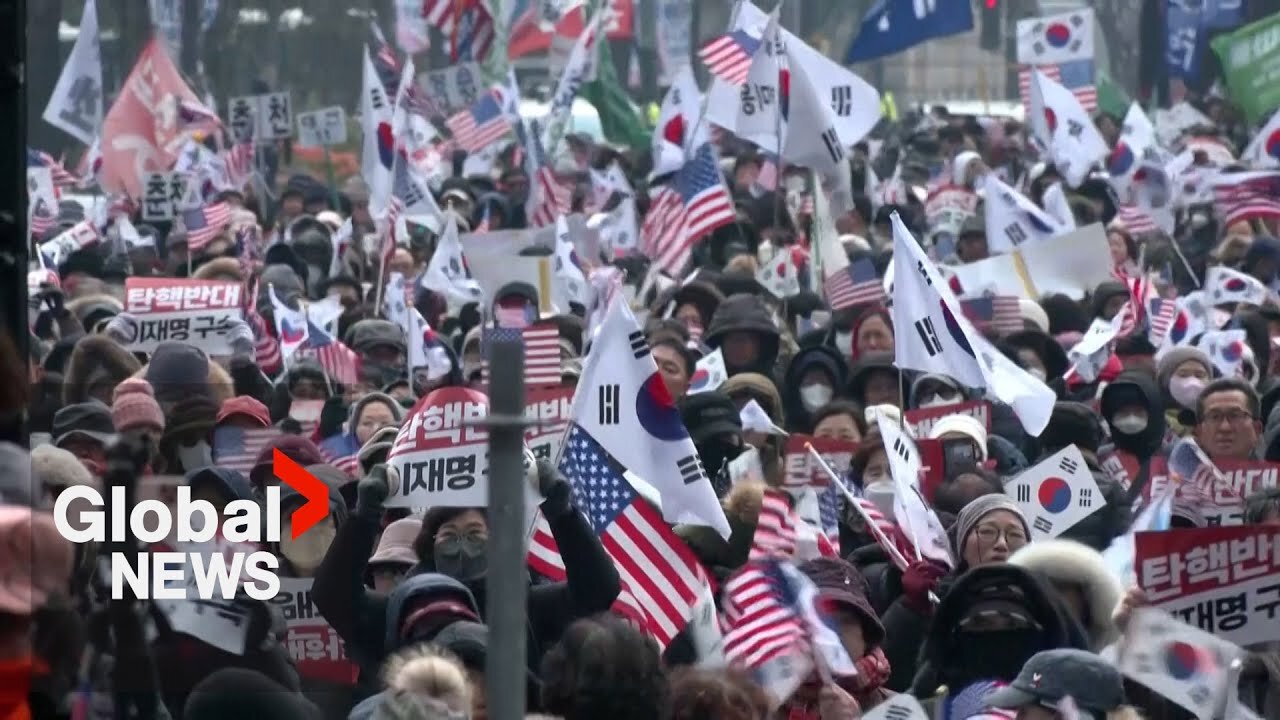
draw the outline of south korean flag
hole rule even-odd
[[[1006,485],[1006,494],[1012,496],[1030,523],[1032,540],[1056,538],[1103,507],[1106,503],[1079,449],[1074,444],[1032,467]]]

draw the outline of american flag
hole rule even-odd
[[[1168,335],[1169,330],[1177,314],[1177,304],[1173,299],[1153,298],[1148,303],[1148,312],[1150,319],[1150,325],[1149,338],[1153,345],[1160,346]]]
[[[731,197],[723,185],[712,146],[707,143],[702,145],[677,173],[671,183],[659,190],[652,202],[641,229],[641,236],[646,242],[646,252],[656,268],[672,275],[677,275],[688,261],[693,244],[704,235],[733,222],[735,218],[735,208]]]
[[[71,187],[77,185],[78,181],[77,177],[65,168],[63,164],[45,152],[27,147],[27,168],[46,168],[50,170],[53,186],[58,187]]]
[[[449,118],[446,123],[459,147],[473,153],[478,152],[506,137],[510,129],[510,125],[503,110],[499,96],[491,90],[481,95],[470,107]]]
[[[451,58],[454,63],[466,60],[480,61],[486,58],[492,49],[495,37],[495,26],[493,17],[485,6],[482,0],[455,0],[456,5],[455,14],[456,21],[452,33]]]
[[[388,97],[395,98],[397,94],[402,68],[400,61],[375,21],[370,21],[370,42],[371,58],[377,75]],[[407,106],[410,111],[428,118],[442,114],[434,103],[418,85],[412,84],[407,92]],[[442,4],[450,5],[453,0],[448,0]]]
[[[202,249],[222,233],[231,218],[231,206],[224,201],[184,211],[181,217],[183,225],[188,234],[187,243],[189,250],[193,252]]]
[[[226,184],[238,190],[243,188],[250,180],[255,170],[255,147],[251,139],[238,141],[225,151],[223,161]]]
[[[639,496],[623,476],[624,468],[587,433],[576,425],[571,425],[559,468],[573,486],[576,504],[581,508],[617,568],[622,590],[612,609],[643,627],[664,648],[688,623],[707,581],[705,571],[686,544],[675,535],[656,509]],[[555,581],[566,580],[563,562],[546,520],[539,519],[531,542],[528,560],[533,569]]]
[[[231,426],[222,426],[214,429],[212,453],[215,461],[218,466],[237,471],[247,475],[252,469],[262,451],[274,440],[282,434],[279,428],[274,427],[262,428],[246,428]]]
[[[337,456],[333,452],[322,447],[321,454],[327,464],[332,466],[352,477],[359,478],[362,474],[359,463],[358,456],[354,454],[342,456]]]
[[[324,370],[331,380],[350,386],[357,384],[361,362],[359,354],[315,324],[308,322],[309,330],[305,348],[300,349],[308,356],[314,357]]]
[[[789,503],[781,491],[767,490],[764,495],[750,553],[749,560],[757,560],[781,557],[791,557],[796,551],[796,537],[795,520]]]
[[[962,312],[978,328],[988,328],[1001,336],[1025,330],[1017,296],[990,296],[986,297],[961,299]]]
[[[866,257],[850,263],[840,271],[830,274],[824,274],[823,287],[829,306],[833,311],[864,304],[879,304],[884,302],[886,298],[882,281],[871,260]]]
[[[1150,214],[1145,209],[1135,205],[1120,205],[1116,216],[1130,234],[1137,235],[1160,231],[1161,229]]]
[[[41,198],[38,198],[32,209],[29,218],[29,233],[34,236],[41,237],[55,227],[57,223],[55,217],[45,201]]]
[[[526,328],[534,324],[539,319],[539,311],[535,304],[523,296],[513,296],[500,299],[495,305],[493,309],[495,323],[499,328],[516,329]]]
[[[561,363],[561,352],[559,344],[559,329],[552,323],[541,323],[522,328],[491,328],[484,330],[482,339],[484,347],[496,342],[522,342],[525,351],[524,374],[526,388],[533,388],[558,385],[562,382]],[[486,350],[482,364],[482,378],[485,383],[489,382],[489,365],[488,354]]]
[[[1280,170],[1219,174],[1213,188],[1215,203],[1224,228],[1245,221],[1258,220],[1273,222],[1280,218]]]
[[[551,167],[542,164],[537,170],[534,177],[535,190],[538,194],[538,200],[530,221],[531,227],[546,227],[554,224],[558,216],[569,213],[572,206],[572,188],[557,179]]]
[[[1061,84],[1074,94],[1086,112],[1092,113],[1098,109],[1097,91],[1094,76],[1094,63],[1092,59],[1086,59],[1054,64],[1038,66],[1038,69],[1051,79]],[[1030,109],[1030,90],[1032,79],[1031,66],[1024,66],[1019,69],[1019,89],[1023,106]]]
[[[749,74],[753,58],[762,43],[762,39],[740,29],[731,32],[704,45],[699,51],[699,56],[712,74],[734,85],[740,85],[745,82]]]
[[[273,374],[283,366],[279,343],[268,331],[266,327],[266,322],[262,315],[251,309],[247,309],[245,313],[246,322],[250,325],[255,337],[255,359],[258,366],[264,373]],[[250,302],[256,303],[256,290]]]

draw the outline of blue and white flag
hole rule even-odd
[[[843,61],[847,64],[870,60],[899,52],[932,39],[966,32],[975,28],[971,4],[964,2],[950,2],[935,0],[878,0],[863,18],[860,31],[850,46]]]

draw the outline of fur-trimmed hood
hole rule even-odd
[[[88,335],[82,337],[76,344],[67,363],[65,372],[62,397],[64,406],[84,402],[89,399],[90,388],[99,381],[109,382],[112,388],[140,370],[141,364],[133,354],[105,335]],[[111,398],[109,393],[104,402],[110,404]]]
[[[109,317],[120,313],[124,308],[124,304],[117,298],[110,294],[104,293],[92,293],[79,296],[66,302],[64,307],[80,321],[86,332],[93,332],[92,325],[104,317]]]
[[[704,565],[710,568],[719,580],[724,580],[746,562],[755,532],[767,487],[761,483],[744,482],[734,486],[721,501],[732,533],[727,541],[709,526],[679,525],[674,529]]]
[[[1088,618],[1080,620],[1088,635],[1092,651],[1097,651],[1117,640],[1119,633],[1112,620],[1112,613],[1122,598],[1123,588],[1109,571],[1101,554],[1089,547],[1071,540],[1039,540],[1020,549],[1009,559],[1009,563],[1020,566],[1054,583],[1067,583],[1079,586],[1088,605]]]
[[[223,403],[236,396],[234,381],[226,369],[216,362],[209,360],[206,380],[208,388],[207,395],[217,407],[221,407]],[[131,377],[137,377],[146,380],[147,365],[143,365],[140,370],[134,373]]]
[[[195,270],[192,277],[196,279],[209,280],[217,280],[239,282],[243,281],[239,260],[228,257],[220,257],[207,261]]]

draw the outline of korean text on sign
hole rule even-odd
[[[1154,605],[1170,612],[1189,624],[1241,645],[1280,640],[1280,528],[1257,526],[1236,526],[1137,533],[1135,559],[1138,582]]]
[[[1214,483],[1211,492],[1205,493],[1187,485],[1179,486],[1175,498],[1196,505],[1205,518],[1210,526],[1229,526],[1240,525],[1243,521],[1243,499],[1259,491],[1277,486],[1277,481],[1280,476],[1280,465],[1262,460],[1220,460],[1215,463],[1222,477],[1221,481]],[[1170,479],[1165,457],[1154,457],[1151,463],[1151,480],[1142,491],[1147,499],[1160,496]]]
[[[389,455],[388,462],[398,469],[401,483],[399,490],[389,498],[387,505],[393,507],[471,507],[487,505],[488,435],[481,423],[487,415],[487,405],[477,400],[483,397],[467,389],[450,387],[436,390],[420,400],[401,429]]]
[[[231,355],[230,332],[241,317],[241,287],[239,283],[169,278],[130,278],[126,281],[126,311],[134,315],[138,322],[138,333],[127,347],[133,351],[152,352],[162,342],[171,340],[193,344],[211,355]]]
[[[346,113],[341,106],[333,106],[312,112],[298,114],[298,129],[299,145],[313,147],[340,145],[347,141]]]
[[[288,91],[250,96],[232,97],[228,107],[229,124],[235,137],[240,140],[252,139],[257,142],[284,139],[291,136],[293,125],[291,97]]]
[[[312,598],[312,578],[281,578],[281,591],[271,602],[281,611],[286,621],[287,633],[284,645],[303,677],[346,685],[353,684],[358,673],[356,665],[348,659],[343,641],[315,607]]]

